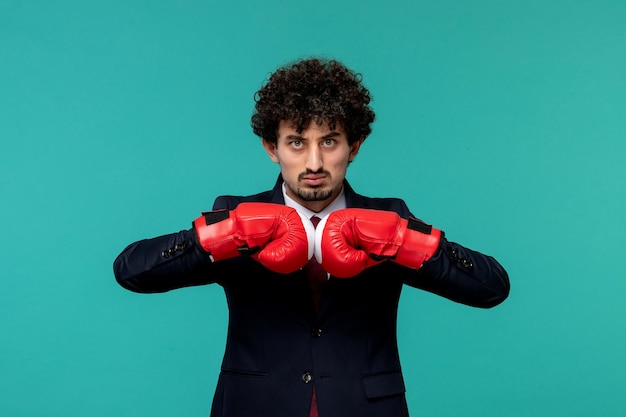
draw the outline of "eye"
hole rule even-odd
[[[291,146],[295,148],[299,148],[303,146],[303,144],[301,140],[294,140],[291,142]]]
[[[333,146],[336,142],[334,139],[333,139],[328,138],[323,141],[324,146],[329,147]]]

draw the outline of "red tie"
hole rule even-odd
[[[321,294],[328,277],[326,271],[324,271],[317,261],[315,257],[312,257],[304,268],[306,275],[312,290],[314,307],[317,312],[321,295]],[[317,403],[315,386],[313,384],[312,398],[309,415],[309,417],[319,417]],[[316,228],[321,219],[314,215],[311,219],[311,221]]]
[[[316,311],[318,309],[322,291],[327,279],[327,273],[322,268],[313,256],[304,268],[306,275],[312,290],[314,304]],[[311,219],[311,221],[316,228],[321,219],[314,215]]]

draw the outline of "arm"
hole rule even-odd
[[[397,271],[407,285],[426,290],[467,305],[486,308],[493,307],[506,299],[509,292],[509,282],[507,273],[495,259],[446,240],[443,232],[413,218],[403,219],[395,212],[365,209],[351,208],[332,213],[320,223],[321,233],[316,233],[316,258],[332,276],[344,278],[353,277],[365,269],[383,262],[392,262],[403,267]]]
[[[407,285],[425,290],[439,295],[456,302],[475,307],[488,308],[494,307],[504,301],[509,296],[510,286],[508,274],[500,264],[492,257],[464,247],[456,243],[447,241],[444,236],[441,240],[439,248],[433,257],[426,261],[418,271],[408,270],[404,280]]]
[[[313,254],[312,237],[315,231],[309,221],[303,222],[301,216],[295,209],[279,204],[253,202],[244,202],[232,210],[216,210],[205,213],[194,221],[194,229],[134,243],[125,249],[114,262],[114,270],[117,281],[128,290],[139,292],[162,292],[181,287],[216,282],[215,273],[222,261],[243,256],[249,256],[274,272],[285,274],[293,272],[305,265]]]
[[[197,243],[194,230],[190,229],[176,233],[139,241],[132,244],[125,248],[115,260],[113,267],[117,282],[123,287],[131,291],[142,293],[154,293],[165,292],[177,288],[211,283],[216,281],[211,272],[212,263],[210,259]]]

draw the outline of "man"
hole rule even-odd
[[[370,106],[370,92],[362,85],[360,76],[334,60],[306,59],[278,69],[255,95],[256,109],[251,123],[271,160],[279,165],[281,173],[273,189],[251,196],[223,196],[216,198],[213,209],[195,220],[191,229],[130,244],[113,263],[118,283],[131,291],[146,293],[166,291],[182,287],[214,283],[223,286],[230,310],[227,344],[210,416],[366,417],[408,416],[396,337],[397,306],[403,284],[425,290],[467,305],[485,308],[496,306],[509,295],[508,275],[495,259],[446,240],[443,232],[414,218],[402,199],[370,198],[357,194],[345,179],[348,165],[356,157],[375,117]],[[311,222],[322,219],[316,229]]]

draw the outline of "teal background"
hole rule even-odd
[[[625,416],[626,324],[624,255],[625,215],[626,3],[622,1],[391,1],[370,3],[352,0],[306,2],[266,1],[0,1],[0,319],[0,417],[77,416],[208,416],[225,341],[227,310],[220,286],[195,287],[156,295],[139,295],[124,290],[114,282],[111,263],[124,246],[136,240],[183,229],[220,194],[249,194],[270,188],[278,172],[249,128],[254,94],[270,71],[291,60],[316,54],[338,58],[360,73],[373,94],[378,120],[347,176],[363,195],[403,197],[417,216],[445,230],[449,239],[495,256],[509,271],[513,288],[509,300],[492,310],[474,309],[408,288],[403,293],[398,327],[409,405],[413,416]]]

